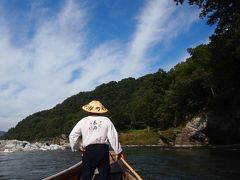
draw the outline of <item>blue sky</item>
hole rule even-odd
[[[181,6],[176,6],[173,0],[136,0],[132,1],[126,0],[53,0],[0,0],[0,7],[0,130],[6,130],[14,126],[21,120],[32,113],[53,107],[67,98],[81,91],[93,90],[96,86],[113,80],[117,81],[131,76],[136,78],[146,74],[155,72],[160,68],[167,71],[179,62],[185,60],[188,56],[186,49],[209,41],[208,37],[213,33],[214,27],[206,26],[205,21],[198,18],[199,11],[196,7],[185,4]]]

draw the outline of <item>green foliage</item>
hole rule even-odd
[[[207,126],[207,134],[216,142],[226,143],[226,140],[232,140],[235,142],[240,142],[240,115],[240,108],[239,104],[240,100],[240,78],[239,74],[240,66],[240,1],[236,0],[224,0],[220,1],[216,0],[188,0],[189,4],[197,4],[201,10],[200,17],[207,17],[209,25],[217,24],[214,34],[210,37],[211,41],[208,46],[209,47],[210,59],[207,67],[210,77],[209,81],[211,90],[213,97],[210,101],[210,108],[215,117],[219,116],[221,118],[217,118]],[[177,2],[183,3],[184,0],[174,0]]]
[[[165,89],[165,93],[163,103],[160,103],[155,115],[158,119],[160,127],[164,129],[174,126],[175,127],[187,120],[188,120],[188,116],[193,115],[204,110],[207,106],[212,97],[211,90],[212,85],[210,80],[212,79],[210,70],[208,68],[210,58],[209,49],[207,45],[201,45],[193,49],[189,50],[192,56],[185,61],[187,62],[180,63],[175,66],[174,69],[170,70],[168,74],[168,78],[169,86]]]
[[[197,5],[201,10],[200,17],[202,18],[207,17],[207,23],[210,25],[218,24],[217,25],[215,32],[217,34],[223,34],[228,31],[228,29],[232,27],[239,18],[240,14],[240,5],[239,0],[188,0],[189,5]],[[185,1],[183,0],[173,0],[178,3],[176,4],[181,3],[181,4]]]
[[[180,132],[182,127],[180,126],[176,128],[170,128],[164,131],[161,131],[159,137],[160,135],[160,137],[166,144],[170,144],[170,143],[175,141],[176,138],[178,133]]]
[[[147,129],[142,129],[144,130],[132,130],[124,133],[120,133],[119,139],[122,145],[148,145],[157,144],[159,139],[159,137],[158,133],[152,130],[148,131]]]

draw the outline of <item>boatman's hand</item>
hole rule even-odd
[[[80,147],[79,151],[81,156],[83,156],[85,151],[86,150],[82,147]]]
[[[118,159],[120,160],[121,159],[125,159],[124,153],[122,152],[118,154]]]

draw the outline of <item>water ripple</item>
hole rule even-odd
[[[154,147],[126,147],[124,150],[126,154],[126,159],[139,174],[142,175],[143,179],[150,180],[157,180],[161,179],[174,180],[184,179],[188,180],[202,180],[214,179],[218,180],[229,179],[239,179],[240,175],[240,168],[239,164],[240,150],[231,151],[227,150],[195,149],[196,150],[186,149],[165,149]],[[0,180],[20,180],[22,179],[27,180],[38,180],[60,171],[80,161],[81,159],[78,152],[74,153],[69,150],[49,151],[25,152],[21,152],[9,154],[0,154]]]

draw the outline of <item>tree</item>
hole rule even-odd
[[[175,127],[188,120],[192,116],[204,110],[208,105],[212,98],[212,93],[213,85],[211,81],[212,77],[209,67],[210,59],[209,47],[206,45],[200,45],[193,49],[189,49],[191,57],[184,62],[178,64],[168,73],[168,77],[169,85],[166,89],[163,101],[158,108],[154,116],[158,118],[159,124],[164,128]]]
[[[211,41],[208,46],[211,56],[209,64],[209,68],[211,73],[211,81],[214,86],[214,98],[211,107],[211,111],[217,116],[221,117],[212,120],[211,124],[215,126],[209,125],[206,132],[218,143],[224,143],[230,139],[234,141],[240,141],[240,131],[239,133],[240,125],[240,108],[239,104],[240,100],[240,78],[239,74],[240,64],[240,0],[224,0],[220,1],[216,0],[188,0],[189,4],[193,4],[198,5],[201,10],[200,18],[207,17],[209,25],[217,24],[215,32],[211,37]],[[178,3],[183,3],[185,0],[174,0]],[[225,139],[227,135],[229,139]]]
[[[188,0],[189,5],[197,5],[201,10],[200,17],[203,18],[207,17],[207,23],[210,25],[218,24],[215,30],[216,35],[217,34],[223,34],[227,32],[238,20],[240,17],[240,1],[238,0]],[[184,0],[173,0],[178,4],[183,4]]]

